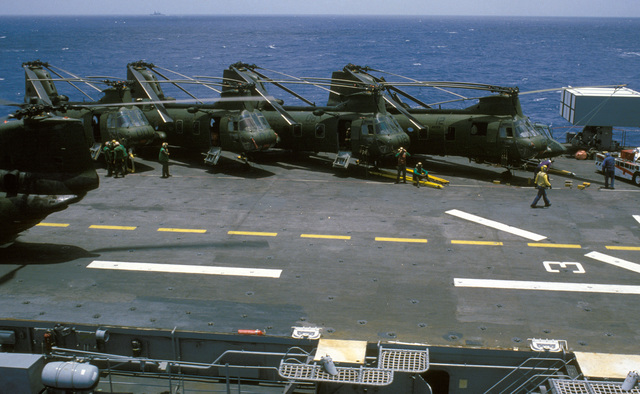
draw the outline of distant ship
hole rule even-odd
[[[162,13],[157,11],[155,11],[151,14],[149,15],[154,16],[164,16],[166,15]]]

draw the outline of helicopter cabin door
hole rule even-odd
[[[370,145],[371,141],[374,137],[375,131],[373,121],[372,119],[359,119],[351,122],[351,142],[352,152],[360,152],[361,148],[365,148]]]

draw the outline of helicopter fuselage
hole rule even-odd
[[[241,154],[269,149],[275,145],[278,137],[259,110],[239,110],[215,109],[211,106],[199,106],[165,103],[164,107],[173,122],[164,122],[158,112],[149,106],[143,106],[142,109],[151,124],[164,134],[166,140],[169,144],[196,151],[205,152],[211,147],[219,147],[223,150]]]
[[[277,147],[289,150],[300,151],[336,153],[340,151],[351,151],[354,157],[359,158],[366,153],[369,159],[374,159],[390,154],[402,146],[408,146],[410,137],[404,132],[393,118],[387,114],[337,111],[335,107],[284,106],[284,108],[291,117],[298,122],[299,126],[292,127],[276,111],[263,111],[268,121],[278,133],[281,140]]]

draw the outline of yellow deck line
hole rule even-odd
[[[51,227],[68,227],[69,225],[70,224],[62,223],[40,223],[36,225],[38,226]]]
[[[541,243],[528,243],[527,245],[531,247],[538,247],[559,248],[569,248],[578,249],[582,248],[581,245],[573,244],[561,244]]]
[[[429,241],[426,239],[406,238],[397,238],[379,237],[375,237],[375,241],[390,242],[412,243],[426,243]]]
[[[228,231],[229,236],[230,235],[241,235],[262,236],[268,236],[273,237],[277,236],[278,233],[268,232],[259,232],[239,231]]]
[[[138,227],[126,226],[120,226],[100,225],[92,225],[88,227],[91,229],[98,229],[117,230],[127,230],[129,231],[134,230]]]
[[[640,247],[622,246],[606,246],[605,245],[606,249],[613,250],[619,250],[636,251],[640,251]]]
[[[489,241],[477,241],[457,240],[453,240],[452,239],[451,244],[474,245],[495,246],[503,246],[503,242]]]
[[[207,229],[190,229],[170,228],[158,228],[157,232],[170,232],[191,233],[206,233]]]
[[[310,234],[301,234],[300,237],[303,238],[312,238],[329,239],[351,240],[351,236],[330,235]]]

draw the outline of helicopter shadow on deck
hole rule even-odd
[[[413,158],[415,163],[419,160],[423,162],[424,168],[431,174],[435,176],[450,177],[455,177],[489,183],[497,181],[515,186],[532,186],[532,181],[533,177],[532,173],[520,170],[512,171],[512,175],[507,175],[506,171],[501,167],[491,166],[486,164],[468,163],[459,162],[455,159],[449,160],[446,158],[435,158],[431,156],[425,156],[415,155]]]
[[[208,173],[215,174],[223,174],[251,179],[256,179],[268,177],[274,175],[274,173],[259,167],[252,161],[248,164],[238,159],[236,154],[226,152],[220,157],[218,163],[214,166],[206,165],[203,161],[203,157],[202,153],[181,149],[172,149],[170,167],[177,166],[188,168],[204,170]],[[139,151],[139,157],[150,162],[157,162],[158,151],[148,149]],[[150,171],[160,171],[160,164],[158,163],[156,168],[150,167],[146,164]],[[138,162],[136,162],[136,173],[138,168]]]
[[[70,245],[43,243],[34,243],[17,241],[5,248],[0,249],[0,264],[35,265],[44,265],[64,263],[82,258],[98,257],[99,256],[76,246]]]
[[[349,178],[354,179],[372,179],[365,167],[354,164],[349,165],[347,169],[334,168],[333,163],[336,155],[330,154],[317,154],[310,152],[295,152],[280,150],[273,150],[268,152],[260,152],[252,155],[252,160],[257,166],[264,165],[278,167],[287,171],[302,169],[313,172],[319,173],[330,174],[336,177],[345,179]]]

